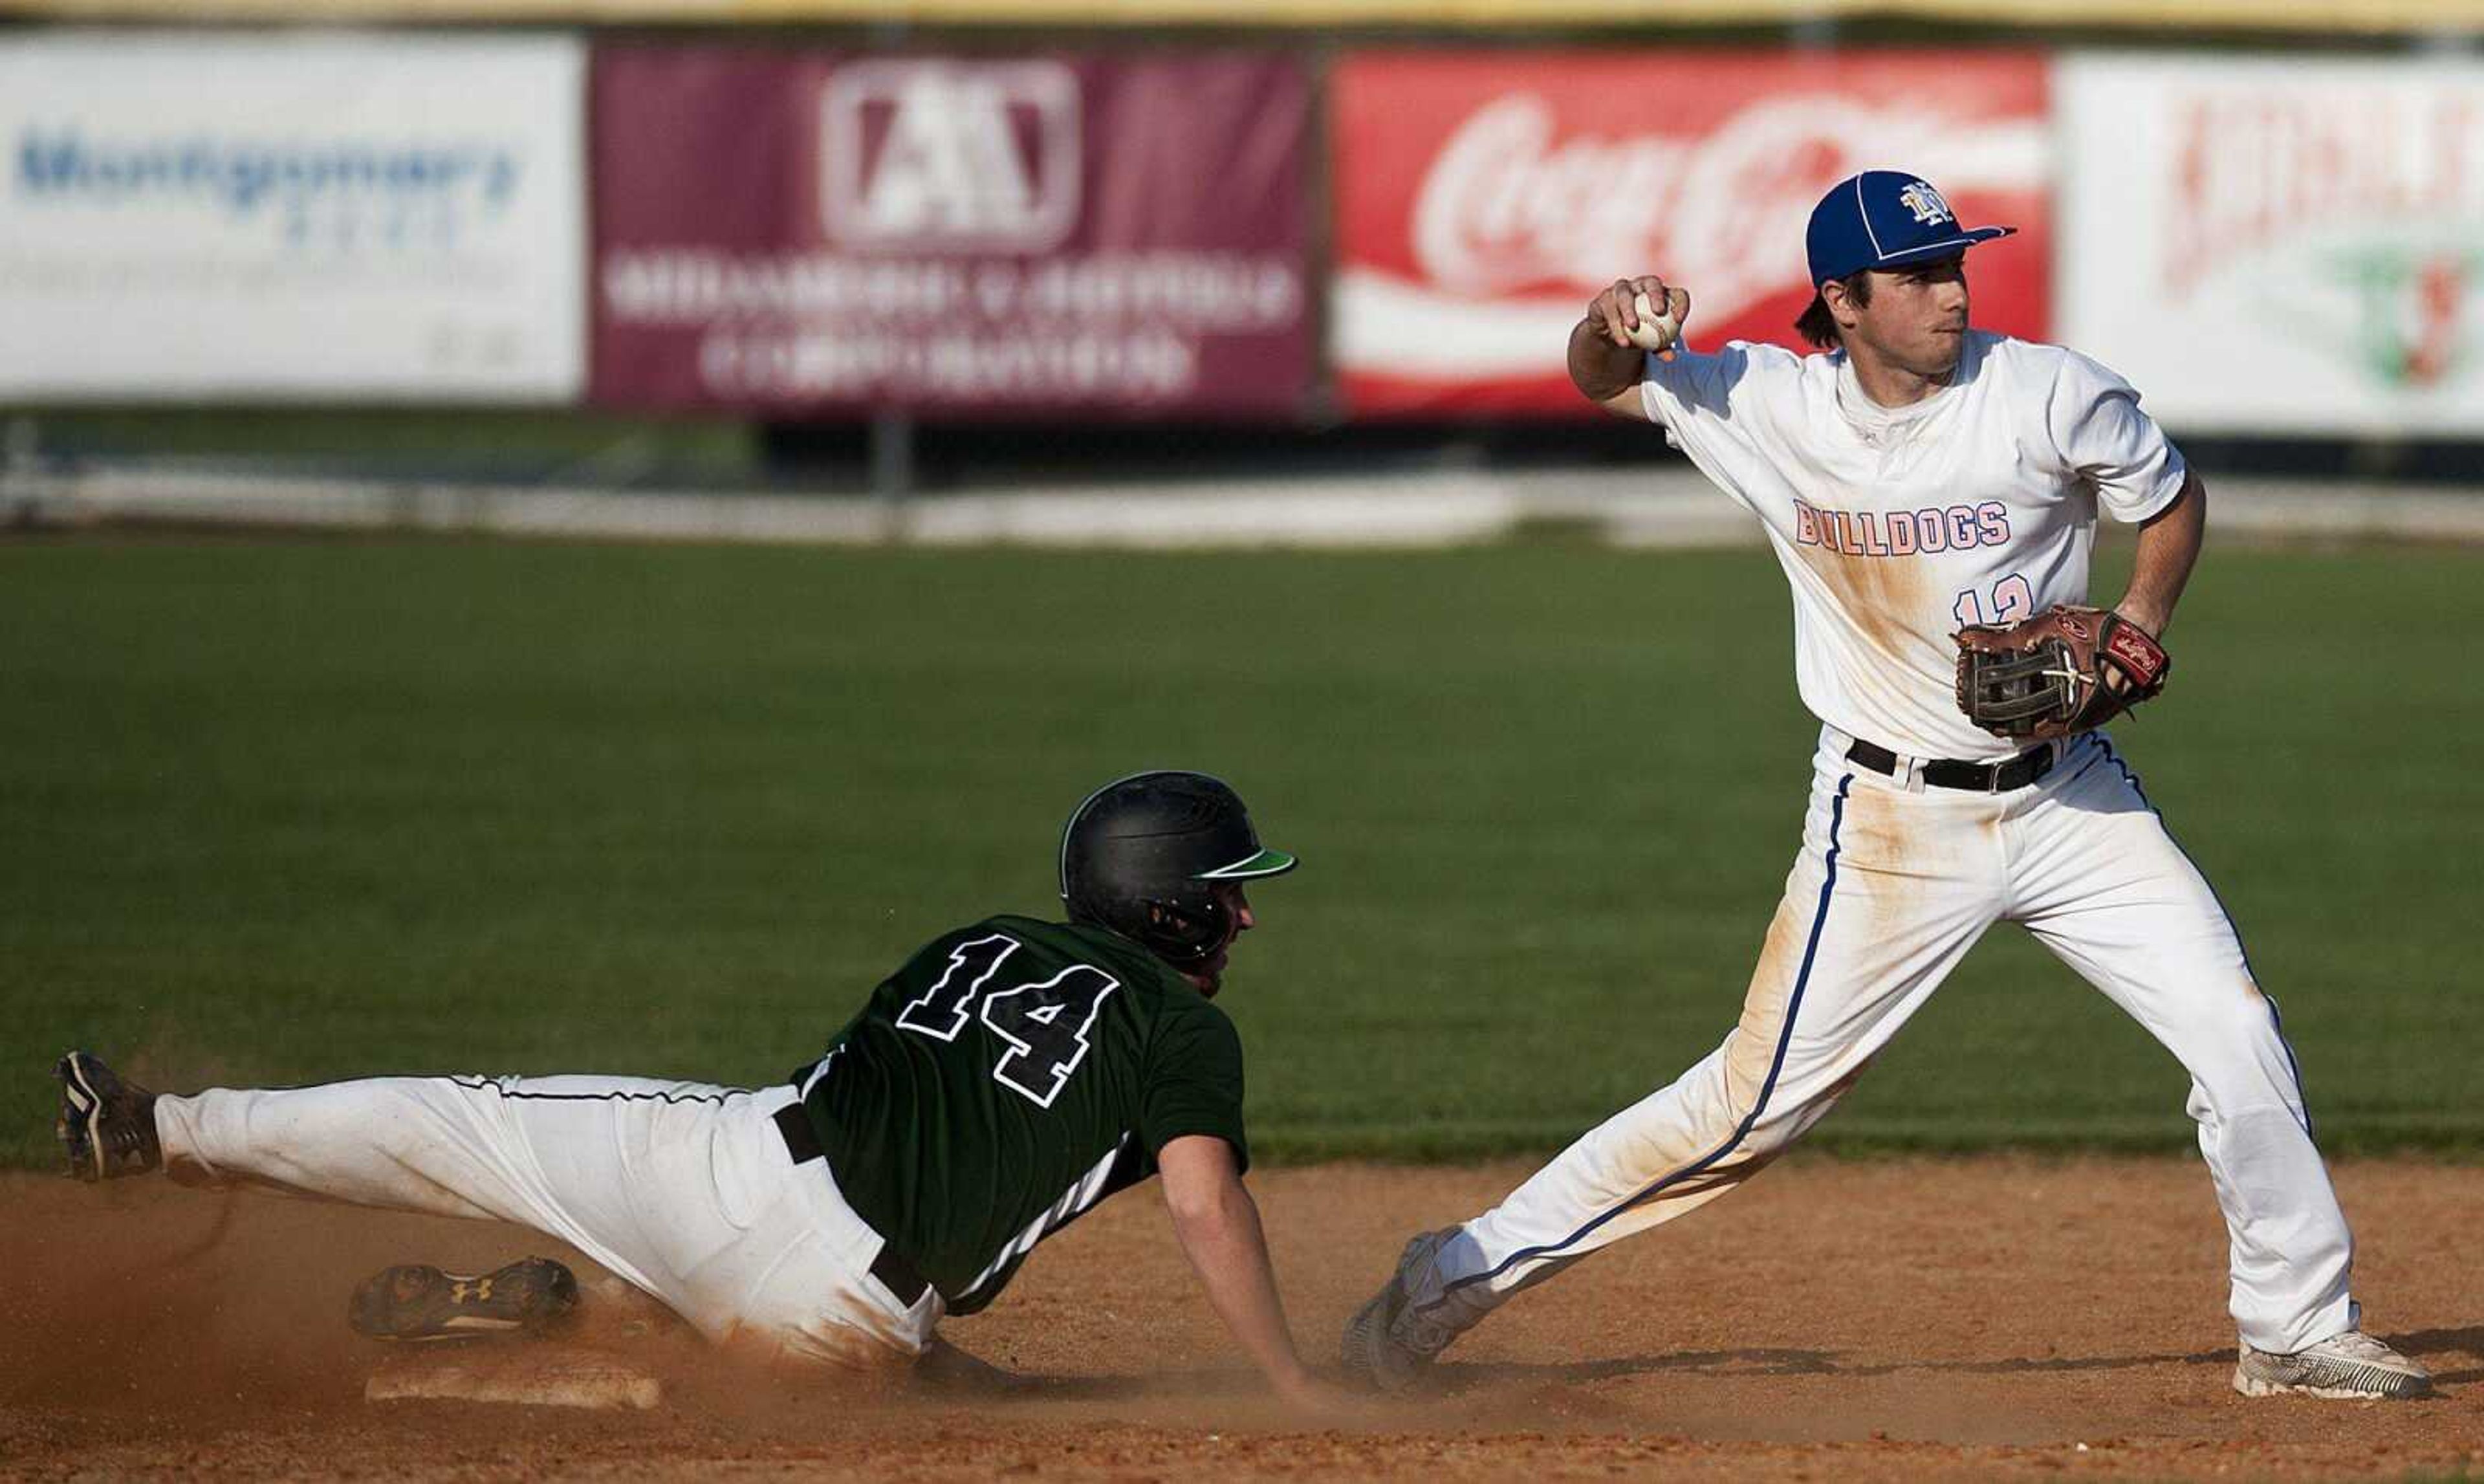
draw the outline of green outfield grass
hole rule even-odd
[[[812,1058],[878,975],[932,932],[996,909],[1049,911],[1054,831],[1088,786],[1142,766],[1198,766],[1231,777],[1304,870],[1255,893],[1264,926],[1242,949],[1226,997],[1251,1048],[1251,1117],[1263,1156],[1448,1157],[1548,1148],[1674,1075],[1726,1030],[1797,839],[1813,731],[1793,695],[1784,583],[1763,553],[1635,554],[1553,543],[1428,554],[1068,554],[205,541],[0,544],[0,1007],[6,1021],[0,1159],[49,1161],[50,1057],[82,1043],[177,1083],[301,1081],[389,1070],[608,1070],[756,1083]],[[2484,1149],[2484,1015],[2473,950],[2484,689],[2466,659],[2484,562],[2467,553],[2393,549],[2332,553],[2211,551],[2174,635],[2175,684],[2120,740],[2174,830],[2218,885],[2285,1016],[2331,1149]],[[2185,1079],[2171,1059],[2069,973],[2006,927],[1992,934],[1815,1138],[1838,1148],[2183,1147]]]

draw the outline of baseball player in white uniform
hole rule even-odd
[[[1957,631],[2085,602],[2097,514],[2139,526],[2134,577],[2115,611],[2149,635],[2162,634],[2200,551],[2206,497],[2198,477],[2116,374],[2073,351],[1970,329],[1964,252],[2012,229],[1963,229],[1934,187],[1904,172],[1870,171],[1837,184],[1814,209],[1806,240],[1815,299],[1797,326],[1821,355],[1738,341],[1706,355],[1672,345],[1689,296],[1650,275],[1600,292],[1569,339],[1569,370],[1583,394],[1617,416],[1653,421],[1723,491],[1758,518],[1793,589],[1797,689],[1822,723],[1803,839],[1733,1031],[1677,1080],[1593,1128],[1489,1212],[1410,1241],[1390,1281],[1349,1323],[1342,1349],[1350,1372],[1388,1389],[1410,1385],[1451,1340],[1514,1293],[1609,1243],[1681,1216],[1739,1185],[1822,1118],[1990,925],[2017,922],[2156,1036],[2192,1076],[2189,1109],[2230,1236],[2230,1310],[2240,1333],[2236,1390],[2403,1398],[2430,1390],[2424,1367],[2361,1332],[2350,1285],[2352,1239],[2312,1137],[2294,1058],[2231,923],[2103,731],[2085,730],[2024,749],[1977,728],[1958,709]]]

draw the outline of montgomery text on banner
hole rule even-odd
[[[568,401],[580,392],[583,344],[582,45],[575,40],[66,32],[0,39],[0,122],[10,178],[0,204],[0,393],[35,400],[426,400],[463,403]]]

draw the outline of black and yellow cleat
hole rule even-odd
[[[547,1330],[573,1312],[580,1299],[576,1277],[564,1264],[550,1258],[531,1255],[483,1275],[455,1275],[429,1265],[397,1265],[375,1274],[359,1284],[349,1304],[348,1322],[356,1333],[374,1339],[402,1342],[469,1339]]]
[[[122,1078],[88,1051],[71,1051],[61,1058],[54,1070],[63,1093],[55,1126],[68,1174],[92,1182],[147,1173],[160,1167],[162,1161],[154,1119],[155,1094]]]

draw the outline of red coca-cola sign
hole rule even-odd
[[[1933,180],[1965,222],[2018,226],[2021,234],[1977,251],[1969,269],[1979,325],[2029,337],[2047,333],[2050,241],[2046,62],[2034,52],[1573,52],[1565,51],[1353,52],[1336,67],[1333,83],[1336,257],[1331,334],[1340,391],[1356,415],[1583,413],[1563,370],[1563,344],[1590,295],[1618,277],[1659,272],[1694,295],[1688,340],[1695,350],[1737,337],[1798,345],[1790,325],[1810,299],[1802,239],[1810,208],[1834,181],[1865,167],[1904,168]]]

